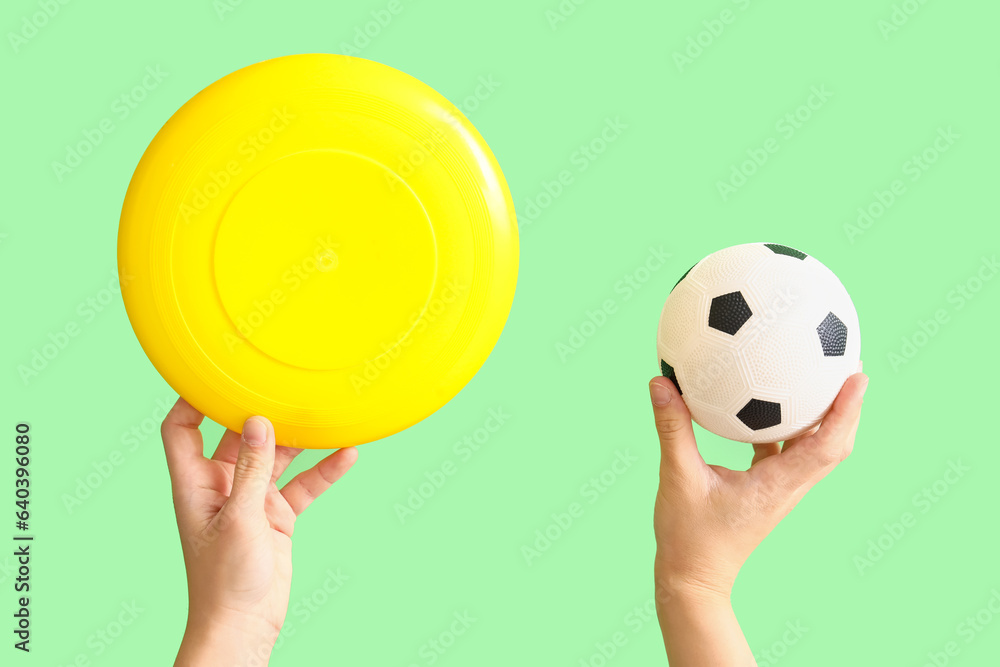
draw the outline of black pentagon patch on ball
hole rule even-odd
[[[784,245],[767,243],[768,244],[763,244],[777,254],[785,255],[803,260],[808,256],[802,252]]]
[[[679,394],[683,395],[683,391],[682,391],[676,376],[674,368],[661,359],[660,364],[662,375],[672,381],[678,390]]]
[[[673,288],[672,287],[671,292],[675,289],[680,282],[684,280],[684,279],[697,264],[695,265],[694,265],[685,272],[675,284]]]
[[[715,297],[712,301],[709,316],[709,326],[713,328],[734,336],[753,314],[742,294],[738,291]]]
[[[831,312],[830,312],[816,328],[818,333],[823,350],[824,356],[842,356],[845,354],[848,330],[845,324]]]
[[[756,431],[778,425],[781,421],[781,407],[779,403],[770,402],[757,399],[751,399],[739,412],[737,416],[746,426]]]

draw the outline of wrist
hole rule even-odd
[[[731,594],[735,578],[706,568],[679,568],[672,563],[664,559],[658,553],[655,565],[656,603],[658,608],[669,606],[731,606]]]
[[[232,616],[224,613],[210,614],[198,613],[191,609],[176,661],[175,667],[190,667],[236,665],[254,667],[267,665],[272,650],[280,629],[262,620],[240,615]]]

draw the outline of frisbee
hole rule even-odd
[[[487,359],[503,329],[515,292],[518,261],[517,223],[512,199],[500,167],[481,135],[455,106],[426,84],[396,69],[361,58],[327,54],[303,54],[267,60],[222,77],[186,102],[156,134],[135,169],[123,203],[118,236],[118,266],[125,307],[135,335],[154,367],[179,394],[210,419],[238,432],[249,415],[263,415],[273,422],[278,444],[306,448],[335,448],[366,443],[396,433],[435,412],[463,388]]]

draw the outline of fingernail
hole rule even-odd
[[[863,383],[862,394],[862,398],[867,390],[870,379],[868,376],[865,376]]]
[[[267,436],[267,428],[265,424],[258,419],[251,417],[245,421],[242,434],[243,440],[248,444],[254,446],[259,446],[265,443]]]
[[[672,397],[670,390],[665,386],[657,382],[650,382],[650,389],[651,399],[654,405],[663,406],[667,404],[671,401]]]
[[[857,372],[863,372],[863,360],[859,360],[859,362]]]

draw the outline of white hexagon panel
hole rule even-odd
[[[783,441],[801,434],[821,422],[847,378],[856,372],[860,358],[860,331],[857,313],[850,296],[835,274],[813,257],[788,246],[772,243],[751,243],[726,248],[704,258],[682,276],[666,300],[659,324],[657,348],[661,372],[676,384],[695,421],[708,430],[731,440],[758,443]]]

